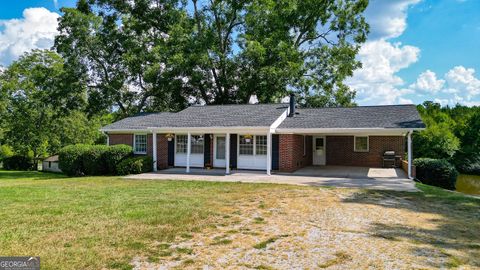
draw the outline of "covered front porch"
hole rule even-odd
[[[278,172],[267,175],[263,171],[241,170],[231,170],[229,175],[225,175],[225,170],[221,169],[209,169],[193,168],[187,173],[184,168],[171,168],[156,172],[128,176],[125,178],[134,179],[176,180],[193,181],[235,182],[288,184],[310,186],[327,186],[345,188],[356,188],[380,190],[411,191],[418,191],[415,187],[414,182],[408,178],[406,174],[399,168],[377,168],[342,166],[308,166],[292,173]]]

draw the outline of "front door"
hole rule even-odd
[[[325,136],[321,136],[323,137],[313,137],[313,164],[316,165],[325,165],[326,163],[326,143]]]
[[[225,167],[226,165],[225,161],[226,139],[224,135],[215,135],[214,138],[214,159],[213,166],[216,167]]]

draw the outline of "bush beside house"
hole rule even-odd
[[[419,158],[414,160],[414,164],[416,167],[416,175],[417,179],[426,184],[440,187],[452,190],[454,190],[458,172],[454,166],[447,161],[442,159]]]
[[[141,157],[135,157],[127,158],[123,160],[117,165],[117,169],[116,170],[118,175],[138,174],[141,173],[150,172],[152,168],[153,160],[151,157],[147,156],[143,156]]]
[[[59,167],[64,173],[70,176],[98,175],[111,174],[117,174],[117,166],[122,160],[130,158],[133,154],[133,150],[131,146],[125,145],[106,146],[104,145],[71,145],[61,149],[59,153]]]

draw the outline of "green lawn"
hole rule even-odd
[[[42,269],[99,269],[103,267],[122,269],[129,269],[132,256],[142,254],[146,256],[158,256],[158,252],[148,247],[154,242],[168,242],[179,236],[186,236],[207,226],[222,214],[222,208],[232,204],[238,198],[263,189],[275,189],[275,186],[222,183],[174,181],[125,180],[113,177],[66,178],[62,175],[37,172],[18,172],[0,171],[0,254],[4,256],[11,255],[33,255],[42,257]]]
[[[113,177],[99,177],[67,178],[59,174],[51,174],[36,172],[12,172],[0,170],[0,255],[5,256],[41,256],[42,269],[130,269],[132,257],[140,255],[153,260],[168,254],[168,247],[175,239],[191,237],[191,233],[198,232],[216,224],[227,214],[233,211],[240,200],[253,201],[257,194],[279,194],[287,190],[313,191],[319,188],[280,185],[144,180],[129,180]],[[424,201],[433,204],[467,204],[470,210],[480,206],[480,201],[458,194],[419,184],[419,188],[426,193],[410,194],[420,202]],[[395,192],[391,192],[392,196],[397,196]],[[403,192],[399,196],[405,196]],[[164,247],[164,251],[158,249]]]

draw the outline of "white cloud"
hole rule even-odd
[[[370,38],[374,39],[387,38],[392,38],[400,36],[403,33],[407,26],[407,11],[409,6],[419,3],[421,0],[371,0],[366,10],[366,19],[370,26],[371,27]]]
[[[411,99],[399,98],[398,101],[399,104],[414,104],[412,100]]]
[[[420,53],[420,51],[417,47],[405,45],[398,43],[393,44],[382,39],[380,40],[367,42],[360,50],[358,57],[363,65],[362,69],[356,70],[352,78],[347,80],[347,84],[352,88],[357,91],[357,101],[361,104],[393,104],[399,102],[399,98],[406,94],[413,93],[411,89],[400,87],[404,84],[403,80],[395,74],[402,69],[406,68],[417,61]]]
[[[412,64],[418,61],[420,54],[420,49],[413,46],[389,42],[388,39],[400,36],[405,30],[407,26],[407,11],[408,7],[421,1],[419,0],[393,0],[389,1],[381,0],[371,0],[366,11],[366,20],[370,24],[371,32],[369,36],[369,40],[362,47],[357,58],[363,63],[362,69],[354,71],[354,76],[347,81],[348,85],[357,91],[357,101],[361,104],[390,104],[412,102],[402,96],[412,93],[413,90],[403,86],[404,82],[396,73],[401,70],[407,68]]]
[[[28,8],[23,11],[23,18],[17,19],[4,20],[0,21],[0,29],[3,28],[0,32],[0,65],[7,65],[16,59],[25,52],[36,48],[43,49],[50,48],[53,44],[55,35],[57,34],[57,19],[59,15],[44,8]]]
[[[474,76],[475,70],[472,68],[466,68],[462,66],[457,66],[446,73],[445,77],[450,88],[457,89],[461,93],[466,94],[466,99],[470,99],[474,96],[480,94],[480,80]]]
[[[425,72],[421,73],[414,84],[410,85],[410,88],[417,89],[422,91],[435,93],[441,90],[445,84],[445,80],[439,79],[437,79],[437,77],[435,73],[430,70],[426,70]]]

